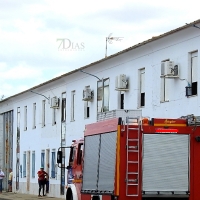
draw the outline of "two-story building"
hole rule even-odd
[[[200,49],[200,30],[193,25],[200,26],[200,20],[199,20],[140,43],[108,57],[77,69],[5,99],[0,102],[0,129],[1,145],[0,164],[6,173],[11,166],[14,172],[13,191],[25,193],[37,194],[38,190],[37,175],[40,166],[44,166],[50,177],[50,195],[57,197],[64,197],[66,180],[66,170],[58,168],[56,161],[56,151],[61,146],[66,146],[70,145],[72,140],[83,137],[83,134],[85,125],[97,121],[99,116],[110,111],[118,109],[133,110],[138,109],[142,110],[142,116],[165,118],[176,118],[190,114],[199,115],[200,111],[200,105],[198,81],[200,74],[198,57],[198,53]],[[68,162],[69,150],[66,149],[64,162]]]

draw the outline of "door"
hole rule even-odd
[[[30,191],[30,151],[27,151],[27,191]]]
[[[49,163],[50,157],[49,159],[50,155],[50,150],[48,149],[46,149],[46,163],[45,170],[49,175]]]

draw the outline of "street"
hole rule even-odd
[[[4,192],[0,194],[0,200],[14,200],[12,199],[17,200],[31,200],[38,199],[51,200],[49,199],[53,200],[51,199],[56,200],[63,200],[62,198],[58,198],[47,196],[38,197],[37,195],[24,194],[16,193],[8,192]]]

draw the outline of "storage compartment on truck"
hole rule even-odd
[[[96,193],[103,194],[101,193],[108,194],[112,194],[114,190],[115,169],[116,161],[116,148],[117,132],[111,132],[107,133],[95,135],[85,137],[84,150],[84,161],[83,178],[82,193],[86,193],[88,192],[98,194]]]
[[[143,194],[189,194],[189,135],[185,134],[143,134],[143,158],[142,181],[143,184],[142,187]]]

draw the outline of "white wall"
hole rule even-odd
[[[3,132],[3,115],[0,115],[0,167],[3,167],[4,153],[4,146],[3,141],[4,143]]]

